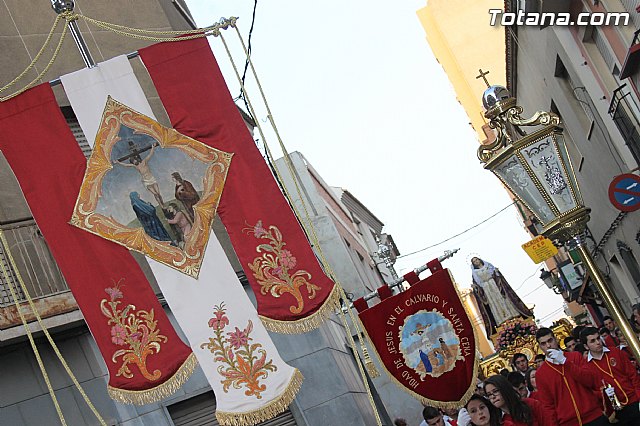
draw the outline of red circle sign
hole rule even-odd
[[[626,212],[631,212],[640,209],[640,176],[628,173],[615,177],[609,186],[608,194],[611,202],[616,209]]]

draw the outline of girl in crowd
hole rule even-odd
[[[485,381],[485,391],[488,398],[492,405],[502,411],[504,426],[555,426],[553,419],[553,415],[545,410],[540,402],[534,399],[528,398],[521,400],[517,392],[505,378],[499,375],[496,375],[489,378]]]
[[[501,421],[502,413],[496,408],[484,397],[477,394],[473,394],[465,407],[471,419],[469,426],[502,426],[502,419]]]
[[[536,378],[537,370],[534,368],[530,368],[525,375],[525,380],[527,387],[530,391],[529,398],[536,399],[537,399],[537,389]]]

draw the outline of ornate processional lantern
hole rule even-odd
[[[640,359],[640,344],[617,300],[602,275],[585,245],[585,235],[590,209],[584,205],[567,150],[559,117],[551,112],[539,111],[529,118],[522,118],[523,109],[503,86],[488,85],[482,99],[486,118],[490,119],[489,126],[497,132],[496,141],[478,148],[478,157],[486,169],[494,173],[516,198],[532,212],[543,226],[542,234],[550,239],[558,246],[566,245],[571,248],[577,248],[587,271],[603,298],[607,309],[623,332],[636,359]],[[521,127],[533,127],[531,133],[525,133]]]

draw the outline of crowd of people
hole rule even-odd
[[[425,407],[422,414],[424,419],[420,426],[602,426],[614,424],[621,426],[640,426],[640,370],[628,347],[623,335],[610,317],[605,317],[602,329],[591,326],[577,326],[562,342],[564,349],[550,328],[538,328],[535,337],[542,353],[530,361],[524,353],[516,353],[512,359],[512,371],[505,369],[497,374],[480,381],[474,394],[464,407],[453,410],[441,410],[434,407]],[[640,305],[635,305],[632,324],[640,330]],[[396,426],[407,425],[402,419],[396,419]]]

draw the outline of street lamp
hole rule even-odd
[[[497,132],[496,141],[478,148],[478,157],[484,167],[494,173],[501,181],[536,217],[543,226],[541,233],[553,241],[556,246],[565,245],[577,248],[587,271],[603,298],[607,309],[624,334],[636,359],[640,359],[640,344],[617,301],[586,247],[585,242],[585,233],[590,211],[584,205],[566,147],[559,117],[551,112],[539,111],[529,118],[521,117],[523,110],[504,87],[495,85],[487,88],[483,95],[483,105],[486,110],[485,117],[490,120],[489,126]],[[521,127],[535,127],[530,134],[525,133]]]
[[[558,285],[557,278],[555,275],[543,268],[541,271],[540,278],[548,288],[552,290],[557,294],[561,294],[562,292],[558,289]]]
[[[549,289],[553,289],[554,287],[553,277],[551,273],[545,269],[541,269],[541,273],[540,278]]]
[[[393,265],[395,264],[395,260],[392,255],[392,249],[390,242],[382,242],[376,235],[376,240],[378,244],[378,250],[376,253],[379,258],[384,262],[387,269],[391,275],[393,281],[397,280],[398,278],[397,274]]]

